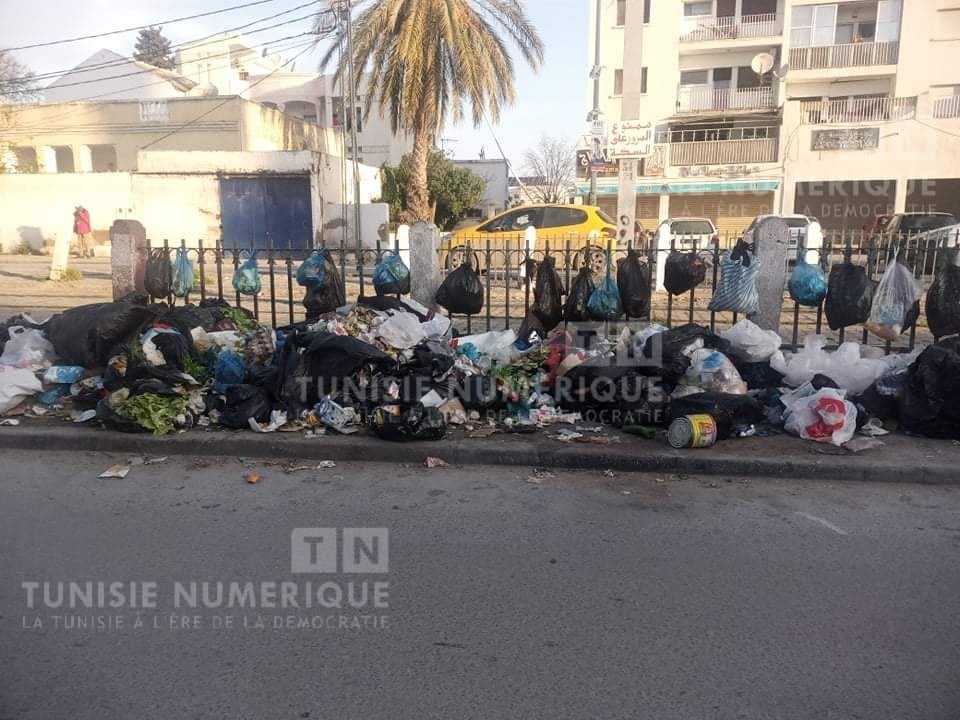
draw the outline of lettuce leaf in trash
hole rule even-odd
[[[119,406],[118,412],[125,417],[133,421],[157,435],[166,435],[175,431],[177,417],[185,415],[188,402],[186,398],[177,396],[161,396],[151,393],[142,393],[126,400]]]

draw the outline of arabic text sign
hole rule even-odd
[[[607,160],[630,159],[642,159],[651,155],[653,147],[653,127],[651,123],[645,123],[637,121],[612,122],[608,136],[607,151]]]

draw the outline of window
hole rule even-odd
[[[699,1],[695,2],[688,2],[683,5],[683,13],[684,17],[710,16],[713,11],[712,5],[713,5],[712,1]]]
[[[626,24],[626,0],[617,0],[616,7],[616,25],[621,27]]]
[[[706,220],[685,220],[683,221],[674,221],[671,225],[671,233],[675,235],[713,235],[715,231],[712,223]]]
[[[876,42],[891,42],[899,39],[899,35],[902,0],[879,0],[877,8]]]
[[[837,5],[823,5],[821,6],[803,6],[793,8],[791,42],[794,47],[820,47],[835,44],[836,32]]]
[[[759,88],[763,86],[761,75],[756,74],[750,66],[742,66],[738,68],[737,79],[737,89]]]
[[[528,226],[540,227],[543,213],[543,208],[532,207],[534,208],[526,208],[503,215],[480,227],[479,229],[488,232],[523,232]]]
[[[641,94],[647,94],[648,86],[648,67],[642,67],[641,72]]]
[[[616,69],[614,73],[614,95],[619,96],[623,94],[624,74],[623,69]]]
[[[587,221],[587,213],[579,209],[556,207],[549,207],[544,209],[544,218],[540,229],[554,228],[581,225]]]
[[[141,101],[139,105],[140,117],[140,122],[169,122],[169,109],[166,100],[154,100],[150,101]]]
[[[651,21],[651,10],[652,0],[644,0],[643,17],[643,23],[648,25]]]
[[[710,70],[693,70],[691,71],[682,71],[680,77],[680,86],[704,86],[710,84],[709,75]]]

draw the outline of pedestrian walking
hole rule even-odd
[[[74,213],[74,223],[73,230],[75,237],[75,252],[81,257],[93,257],[93,245],[90,216],[88,210],[81,206],[76,206]]]

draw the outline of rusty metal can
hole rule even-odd
[[[667,434],[667,440],[671,446],[678,449],[693,448],[705,448],[713,446],[718,440],[718,431],[715,419],[709,415],[702,414],[685,416],[674,420],[669,427]]]

